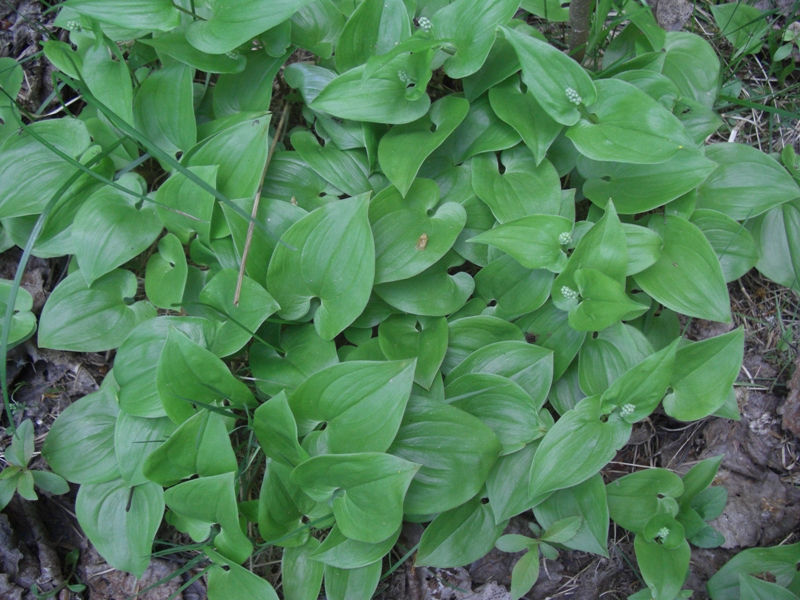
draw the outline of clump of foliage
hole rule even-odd
[[[800,187],[780,162],[744,144],[703,144],[722,122],[714,111],[721,67],[713,49],[697,35],[660,30],[648,9],[625,1],[618,8],[628,23],[606,46],[600,66],[590,72],[550,43],[525,18],[542,3],[513,0],[273,0],[69,0],[55,22],[70,31],[69,42],[46,41],[43,50],[57,69],[57,90],[79,95],[61,118],[40,120],[15,108],[22,70],[10,60],[0,62],[0,220],[7,245],[25,247],[20,272],[29,256],[70,256],[68,273],[49,297],[38,322],[39,346],[79,352],[116,351],[114,366],[98,390],[65,409],[48,435],[42,451],[54,471],[79,486],[75,512],[87,536],[112,566],[141,575],[163,519],[195,540],[208,559],[209,598],[277,598],[271,584],[242,565],[275,547],[282,548],[282,590],[286,599],[316,598],[323,581],[328,599],[371,598],[405,520],[426,524],[413,562],[438,567],[466,565],[493,549],[527,550],[514,572],[513,596],[522,596],[537,579],[539,555],[570,547],[606,556],[609,517],[636,534],[635,553],[647,588],[636,598],[682,598],[692,545],[714,546],[720,536],[706,524],[724,505],[724,489],[709,487],[720,460],[704,460],[682,478],[664,469],[642,471],[606,485],[599,472],[628,441],[633,426],[659,408],[678,421],[739,416],[733,389],[744,351],[742,329],[695,343],[682,337],[679,315],[729,323],[728,283],[754,267],[779,283],[798,289]],[[31,317],[15,301],[20,276],[7,292],[3,348],[24,338],[13,325]],[[501,536],[510,519],[533,509],[532,538]],[[596,19],[602,23],[612,4],[602,2]]]

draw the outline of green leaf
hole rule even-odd
[[[5,456],[8,463],[24,469],[28,464],[32,457],[34,452],[34,435],[33,424],[29,419],[25,419],[20,424],[13,432],[11,442],[5,451]]]
[[[578,516],[569,516],[558,520],[546,529],[541,535],[540,540],[559,544],[565,543],[573,538],[580,528],[582,521],[582,517]]]
[[[209,349],[218,356],[228,356],[243,348],[266,319],[280,308],[278,304],[266,290],[254,280],[246,276],[242,278],[239,300],[234,303],[236,286],[238,282],[238,272],[232,269],[223,269],[214,275],[199,294],[199,300],[208,311],[209,320],[220,321]]]
[[[382,562],[378,560],[372,564],[355,569],[341,569],[326,565],[324,574],[325,590],[327,600],[370,600],[378,585],[382,570]]]
[[[523,596],[529,592],[538,579],[539,575],[539,551],[537,546],[524,554],[515,564],[512,570],[510,596],[512,600],[519,600]]]
[[[143,473],[151,481],[167,486],[197,474],[202,477],[237,471],[236,458],[232,449],[225,418],[219,414],[208,411],[204,411],[194,415],[182,423],[169,437],[144,460]]]
[[[399,311],[416,315],[436,317],[452,314],[463,306],[474,290],[474,281],[467,272],[459,271],[452,275],[449,272],[452,267],[459,265],[464,261],[452,252],[424,271],[408,279],[380,284],[375,287],[375,294],[382,300]]]
[[[84,483],[79,489],[75,504],[75,513],[82,529],[97,550],[109,564],[118,569],[130,572],[140,578],[150,563],[151,547],[164,513],[164,493],[160,486],[149,482],[133,488],[119,478],[103,483]]]
[[[689,316],[720,322],[730,322],[730,303],[723,273],[718,259],[707,239],[697,227],[681,217],[667,215],[651,218],[649,227],[661,235],[664,242],[661,256],[655,264],[634,276],[637,285],[658,302],[671,309]]]
[[[443,66],[445,73],[453,79],[463,78],[477,71],[483,64],[494,42],[497,27],[506,23],[513,17],[519,5],[519,0],[456,0],[437,11],[431,18],[431,33],[439,39],[447,39],[455,48],[455,53],[447,58]]]
[[[625,234],[628,251],[628,262],[626,270],[626,276],[638,273],[653,265],[658,259],[661,253],[662,239],[655,231],[641,226],[627,223],[623,223],[623,230]]]
[[[413,381],[426,389],[430,389],[442,363],[448,344],[448,326],[445,318],[416,318],[412,315],[396,315],[388,318],[378,326],[378,342],[384,355],[390,360],[416,359],[416,368]]]
[[[0,169],[0,218],[40,214],[59,187],[75,172],[75,166],[40,143],[37,138],[41,138],[61,152],[76,160],[89,148],[91,141],[84,122],[69,118],[40,121],[25,127],[21,134],[9,136],[0,146],[0,155],[4,156]]]
[[[633,214],[645,212],[661,206],[686,194],[702,183],[717,166],[700,151],[691,149],[682,149],[664,162],[644,165],[625,162],[598,162],[583,158],[579,159],[578,168],[587,181],[583,185],[583,193],[594,203],[603,208],[611,198],[619,214]]]
[[[651,414],[663,397],[668,387],[673,380],[673,372],[679,337],[666,347],[646,358],[616,378],[606,390],[602,392],[601,399],[604,407],[623,407],[626,412],[624,419],[629,422],[633,423],[645,418]]]
[[[754,240],[750,232],[733,219],[723,213],[708,209],[698,209],[692,215],[690,221],[700,229],[708,240],[718,257],[723,273],[726,282],[734,281],[742,276],[752,268],[759,261],[759,253]]]
[[[777,283],[796,290],[800,290],[800,248],[797,243],[800,238],[800,202],[794,201],[775,208],[748,224],[760,253],[756,266],[759,271]]]
[[[373,452],[366,453],[314,456],[297,467],[292,473],[291,480],[302,488],[305,493],[319,502],[331,501],[336,522],[344,535],[355,540],[376,543],[385,539],[399,529],[403,513],[403,498],[420,465],[395,456]]]
[[[764,42],[764,37],[771,28],[765,14],[759,8],[738,2],[732,2],[724,4],[718,4],[710,7],[715,21],[721,33],[736,49],[735,57],[744,54],[756,53],[762,46]]]
[[[496,524],[491,507],[487,504],[482,503],[479,497],[463,505],[438,515],[423,532],[415,560],[415,566],[444,567],[454,567],[466,565],[486,555],[491,549],[505,528],[507,522]]]
[[[270,56],[262,51],[251,51],[246,56],[247,61],[245,69],[238,73],[221,75],[217,78],[213,94],[213,105],[215,117],[219,118],[243,112],[265,112],[269,110],[272,97],[273,85],[276,74],[284,64],[286,56]]]
[[[94,43],[83,50],[82,57],[81,74],[91,92],[99,102],[128,124],[133,124],[133,89],[130,72],[125,62],[113,60],[113,53],[101,37]]]
[[[459,165],[473,156],[486,152],[498,151],[513,147],[519,142],[520,137],[517,132],[497,117],[491,108],[487,95],[483,95],[470,103],[467,115],[464,119],[442,145],[435,156],[441,155],[447,157],[453,165]]]
[[[304,526],[302,509],[309,509],[311,501],[296,485],[290,483],[291,467],[268,458],[258,500],[258,528],[260,536],[270,543],[284,547],[302,546],[309,538],[310,528]]]
[[[671,600],[675,598],[680,590],[687,576],[691,551],[688,544],[685,540],[675,548],[668,548],[664,545],[645,539],[644,535],[640,534],[634,538],[634,547],[638,566],[654,600]]]
[[[181,161],[187,169],[211,165],[218,165],[216,176],[216,189],[229,199],[240,198],[252,198],[255,193],[262,174],[268,151],[268,131],[270,120],[270,115],[260,114],[256,116],[231,125],[215,133],[184,154]],[[195,183],[194,193],[198,194],[198,190]],[[195,214],[193,209],[188,214]]]
[[[520,90],[520,83],[517,76],[513,76],[501,84],[496,85],[489,90],[489,98],[491,106],[497,116],[517,131],[525,144],[532,154],[537,165],[543,161],[550,146],[563,128],[562,124],[554,120],[543,109],[533,94]]]
[[[342,72],[364,63],[373,55],[380,55],[390,51],[396,44],[411,36],[410,21],[406,6],[402,0],[367,0],[360,3],[350,16],[341,33],[336,44],[335,58],[337,70]]]
[[[195,415],[198,404],[216,405],[227,399],[235,407],[252,406],[256,404],[252,394],[245,384],[234,377],[226,365],[212,353],[177,329],[170,329],[157,368],[157,389],[166,413],[177,425]]]
[[[568,517],[579,517],[580,523],[573,536],[560,543],[571,549],[594,553],[603,556],[608,556],[607,544],[609,515],[609,508],[606,495],[606,490],[601,474],[596,474],[580,484],[555,492],[533,509],[537,522],[547,531],[558,522]]]
[[[35,486],[41,490],[53,495],[59,495],[68,493],[70,489],[69,485],[65,479],[54,473],[46,471],[32,470],[30,472],[33,478]]]
[[[486,487],[489,503],[495,516],[495,522],[500,523],[524,512],[534,505],[535,501],[530,492],[527,481],[537,444],[533,443],[528,445],[514,453],[502,456],[495,462],[486,482]]]
[[[742,600],[795,600],[799,597],[787,589],[774,583],[748,575],[740,574],[739,579],[740,596]]]
[[[73,483],[102,483],[119,477],[116,457],[114,453],[114,428],[119,410],[111,386],[107,385],[71,404],[59,415],[49,432],[42,448],[42,454],[52,470]],[[75,457],[91,457],[91,460],[75,460]]]
[[[367,178],[369,173],[364,153],[360,150],[339,150],[332,142],[320,147],[313,133],[307,130],[301,130],[292,134],[291,143],[302,159],[308,163],[314,171],[338,189],[352,196],[365,192],[371,191],[371,185]]]
[[[622,477],[607,485],[608,504],[611,518],[620,526],[637,533],[643,533],[647,524],[655,514],[677,515],[678,509],[677,500],[684,491],[683,481],[674,473],[665,469],[654,468],[641,470]]]
[[[493,260],[475,275],[476,293],[491,306],[491,314],[506,319],[515,319],[536,310],[546,302],[549,297],[554,277],[553,273],[544,269],[527,269],[509,255],[503,255]]]
[[[278,600],[278,596],[273,587],[269,582],[248,570],[234,563],[226,564],[224,569],[218,565],[214,565],[209,569],[207,577],[207,591],[209,600],[223,600],[234,597],[243,600]]]
[[[422,465],[416,478],[412,481],[405,499],[404,508],[405,514],[424,515],[447,511],[464,503],[480,491],[501,448],[494,433],[477,418],[461,410],[437,401],[412,396],[399,431],[388,452]],[[469,445],[465,446],[464,439],[470,439]]]
[[[778,585],[787,586],[796,578],[796,566],[800,561],[800,543],[782,545],[766,548],[751,548],[741,551],[731,559],[710,578],[707,584],[708,591],[713,600],[736,600],[740,599],[739,590],[739,580],[740,574],[756,574],[769,573],[773,574]]]
[[[213,195],[209,192],[200,188],[181,173],[175,173],[161,185],[155,194],[156,209],[159,217],[166,228],[171,232],[175,234],[184,242],[188,241],[192,232],[197,232],[200,240],[207,244],[210,240],[211,230],[211,223],[215,202]],[[211,187],[216,187],[216,180],[218,169],[217,165],[191,167],[187,169]]]
[[[397,541],[401,532],[400,528],[386,539],[376,543],[370,543],[353,540],[344,536],[338,526],[334,525],[321,545],[312,553],[312,557],[328,566],[340,569],[356,569],[366,567],[378,561],[390,551]]]
[[[517,325],[523,329],[527,335],[532,336],[532,341],[538,345],[553,351],[553,360],[554,380],[558,381],[565,372],[582,346],[587,333],[575,330],[569,326],[567,313],[556,308],[552,302],[547,302],[541,308],[517,321]],[[480,273],[477,280],[480,286]]]
[[[153,453],[175,430],[175,424],[165,417],[155,418],[145,418],[131,415],[122,411],[118,414],[114,430],[114,448],[120,476],[131,486],[144,484],[148,479],[143,472],[143,467],[149,455]]]
[[[153,47],[161,54],[172,58],[188,66],[211,73],[235,73],[240,72],[245,68],[247,60],[243,55],[237,53],[225,54],[211,54],[202,52],[194,47],[186,40],[185,27],[180,27],[167,33],[158,35],[152,39],[140,38],[137,42]]]
[[[153,304],[159,308],[174,309],[180,306],[188,274],[188,270],[184,248],[177,237],[172,234],[168,234],[159,241],[157,254],[153,254],[147,262],[145,274],[145,290],[148,297]]]
[[[713,413],[723,405],[739,372],[743,358],[744,338],[744,330],[740,327],[726,334],[698,342],[692,342],[677,351],[673,378],[671,381],[672,393],[665,398],[663,403],[665,412],[672,417],[684,421],[691,421],[700,419]]]
[[[588,232],[583,235],[553,284],[552,297],[554,305],[561,310],[569,311],[575,307],[574,292],[577,292],[578,285],[575,279],[575,272],[580,269],[595,269],[615,280],[623,282],[627,268],[628,260],[627,244],[624,230],[620,222],[613,204],[609,202],[602,218],[596,222]]]
[[[719,89],[720,63],[715,49],[702,37],[693,33],[678,31],[670,31],[666,33],[664,48],[666,52],[661,71],[674,82],[683,96],[696,101],[709,108],[713,106]]]
[[[134,123],[139,131],[161,149],[173,156],[179,151],[186,152],[197,142],[197,129],[194,111],[192,81],[194,70],[182,64],[174,64],[154,71],[140,84],[133,101],[133,109]]]
[[[43,309],[40,318],[38,342],[41,347],[81,352],[95,352],[118,347],[143,316],[150,316],[154,313],[150,305],[142,302],[130,305],[125,302],[136,294],[137,283],[133,273],[123,270],[114,270],[95,281],[91,287],[86,286],[84,275],[80,271],[76,271],[63,280],[52,292]]]
[[[627,295],[623,284],[618,281],[595,269],[579,269],[574,272],[574,277],[581,300],[577,307],[569,312],[569,323],[575,330],[592,331],[598,331],[606,328],[622,320],[629,320],[645,313],[649,306],[635,301]]]
[[[538,496],[579,484],[599,471],[629,439],[631,426],[613,413],[609,415],[602,414],[600,396],[593,396],[583,400],[573,409],[565,413],[546,434],[539,444],[532,465],[530,477],[530,490]]]
[[[439,261],[452,247],[465,224],[467,217],[464,208],[456,202],[446,202],[439,205],[439,189],[434,181],[426,179],[416,179],[404,198],[396,188],[388,187],[374,197],[370,203],[369,216],[375,241],[375,283],[382,283],[407,279],[421,273]]]
[[[17,489],[17,477],[0,479],[0,510],[4,509],[12,499]],[[6,473],[5,469],[2,473]]]
[[[33,297],[25,288],[18,287],[11,319],[11,325],[8,335],[8,347],[10,348],[27,339],[32,335],[36,329],[36,318],[31,311],[33,304]],[[8,304],[8,299],[13,288],[13,282],[9,280],[0,279],[0,311],[5,314]],[[4,325],[0,322],[0,334]]]
[[[598,95],[594,84],[588,74],[577,62],[548,43],[508,28],[502,27],[502,31],[517,53],[522,69],[522,77],[523,81],[542,108],[553,120],[564,125],[573,125],[580,120],[580,112],[570,96],[580,104],[588,106],[593,105]]]
[[[305,545],[300,547],[288,548],[284,550],[281,562],[282,584],[285,600],[316,600],[319,595],[324,572],[324,564],[311,558],[311,554],[319,545],[319,541],[314,538],[309,538]]]
[[[475,416],[494,431],[501,443],[501,454],[506,455],[517,451],[530,442],[544,435],[547,428],[540,418],[530,395],[517,384],[505,377],[499,375],[480,373],[469,373],[456,378],[448,378],[448,384],[445,389],[446,402]]]
[[[366,197],[360,196],[325,205],[308,214],[288,229],[281,238],[283,243],[277,246],[269,265],[268,274],[268,289],[282,308],[279,316],[288,319],[299,319],[308,313],[312,298],[319,298],[321,304],[314,314],[315,328],[323,339],[331,340],[355,320],[362,312],[368,301],[374,278],[374,243],[367,216],[368,206]]]
[[[466,117],[469,109],[469,102],[456,96],[448,95],[438,100],[432,104],[428,113],[415,121],[402,125],[397,125],[382,136],[378,145],[378,160],[381,168],[391,183],[405,196],[425,159],[444,142],[447,138]],[[369,4],[381,5],[386,3],[370,1],[362,3],[362,7]],[[399,0],[393,0],[401,5]]]
[[[211,16],[205,20],[195,20],[189,27],[185,35],[193,46],[204,52],[211,54],[223,54],[231,51],[252,38],[278,25],[292,16],[296,11],[309,4],[311,0],[276,0],[267,6],[256,0],[214,0],[211,4]]]
[[[309,105],[312,110],[323,112],[339,118],[379,123],[400,124],[414,122],[427,113],[430,106],[430,99],[424,91],[431,74],[431,51],[414,54],[407,53],[395,56],[368,76],[363,65],[348,70],[329,83]]]
[[[579,367],[580,387],[588,395],[603,394],[617,378],[652,354],[653,348],[643,333],[634,327],[626,324],[617,324],[587,339],[581,348],[579,358]],[[610,392],[607,398],[616,398]]]
[[[752,147],[741,144],[727,143],[720,143],[706,147],[706,156],[719,165],[697,189],[697,207],[719,211],[737,220],[750,219],[786,202],[800,198],[800,186],[780,164],[768,155]]]
[[[491,210],[496,219],[502,224],[536,215],[558,215],[561,204],[561,185],[557,172],[551,163],[545,160],[537,164],[527,147],[520,145],[502,152],[498,158],[489,152],[472,158],[472,184],[476,194]],[[530,190],[537,190],[534,195]]]
[[[449,345],[442,366],[442,373],[447,374],[473,352],[491,343],[506,340],[524,341],[524,336],[519,327],[503,319],[487,315],[479,315],[452,320],[449,324]]]
[[[680,502],[681,506],[687,506],[704,490],[711,484],[716,475],[724,455],[720,455],[702,460],[695,464],[683,477],[684,491],[680,498]]]
[[[183,482],[166,490],[164,498],[168,508],[179,516],[210,526],[215,523],[219,524],[220,530],[213,538],[212,544],[220,554],[238,563],[244,562],[252,551],[252,544],[240,527],[239,514],[235,492],[236,488],[234,471],[218,475],[198,478]]]
[[[502,341],[486,345],[471,354],[449,373],[447,381],[453,381],[468,373],[483,373],[500,375],[509,379],[520,386],[532,399],[534,409],[538,410],[544,403],[552,381],[553,365],[552,351],[523,341]]]
[[[255,383],[259,390],[270,395],[278,394],[283,389],[290,393],[313,374],[338,362],[335,342],[321,339],[312,325],[298,325],[282,330],[280,340],[280,346],[284,354],[282,358],[274,349],[261,344],[250,345],[250,367],[255,378]]]
[[[131,196],[109,187],[104,187],[93,194],[86,200],[76,214],[71,231],[76,259],[87,284],[91,286],[98,279],[142,253],[155,241],[162,229],[162,225],[152,207],[148,206],[138,209],[133,205]]]
[[[290,395],[289,404],[297,420],[301,436],[306,434],[321,423],[326,425],[320,436],[319,443],[333,453],[372,452],[384,452],[391,444],[401,423],[413,382],[415,363],[407,359],[388,362],[353,361],[334,365],[314,374]]]
[[[133,30],[139,29],[148,30],[153,29],[167,31],[177,26],[180,21],[180,13],[170,0],[121,0],[113,5],[103,0],[71,0],[65,5],[81,14],[105,23]]]
[[[569,13],[568,9],[564,7],[556,0],[522,0],[521,4],[521,8],[550,22],[564,22],[568,20]]]
[[[617,79],[603,79],[596,82],[598,101],[590,106],[591,119],[584,117],[566,131],[567,136],[582,155],[597,161],[613,161],[638,164],[661,163],[671,158],[681,149],[694,147],[694,141],[686,134],[682,123],[661,104],[631,84]]]
[[[203,319],[192,317],[176,317],[162,316],[140,323],[128,336],[117,351],[114,373],[120,387],[119,398],[121,409],[132,415],[151,418],[166,416],[158,391],[157,382],[157,369],[171,328],[176,328],[198,343],[205,345],[207,333],[212,325]]]
[[[260,405],[253,415],[253,430],[266,456],[272,459],[291,466],[296,466],[308,458],[308,454],[302,449],[298,441],[297,424],[289,406],[288,400],[285,393],[281,392],[268,401]]]

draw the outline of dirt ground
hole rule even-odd
[[[800,308],[797,295],[772,284],[753,272],[729,286],[735,315],[732,326],[698,322],[690,323],[689,334],[695,340],[719,334],[741,324],[746,328],[745,358],[736,389],[742,418],[738,422],[711,418],[687,425],[657,413],[635,427],[631,440],[603,473],[608,481],[644,466],[668,467],[682,474],[700,459],[725,454],[716,482],[725,486],[730,496],[724,512],[713,524],[727,539],[722,548],[710,550],[693,549],[688,587],[695,590],[694,599],[706,598],[705,581],[736,552],[744,548],[800,541],[800,371],[797,364],[800,327],[794,320]],[[152,587],[184,565],[189,556],[155,559],[141,581],[111,568],[89,545],[74,519],[74,490],[68,496],[44,497],[36,504],[15,499],[0,516],[0,597],[4,600],[34,600],[33,585],[44,591],[59,588],[58,600],[85,598],[93,600],[162,599],[204,600],[205,588],[201,579],[192,583],[192,570]],[[24,407],[16,417],[34,420],[37,450],[55,418],[69,403],[94,390],[113,363],[113,356],[102,354],[78,354],[39,349],[31,341],[10,352],[7,377],[17,406]],[[545,560],[538,583],[525,598],[623,599],[643,586],[635,571],[631,536],[611,526],[609,559],[578,552],[562,552],[557,560]],[[376,598],[383,600],[507,600],[510,575],[516,556],[495,551],[467,568],[447,569],[410,568],[406,562],[380,584]],[[49,68],[37,55],[42,26],[53,18],[43,14],[40,2],[0,0],[0,56],[29,57],[21,101],[29,108],[36,108],[51,92]],[[31,260],[22,283],[34,297],[36,313],[66,269],[62,261]],[[686,0],[660,0],[655,12],[668,28],[682,28],[692,11]],[[13,248],[0,256],[0,278],[12,279],[17,267],[20,252]],[[419,539],[420,527],[408,525],[392,558],[396,560]],[[517,517],[510,526],[512,531],[526,531],[526,519]],[[4,428],[0,427],[0,448],[9,443]],[[70,592],[65,584],[87,586],[84,591]],[[170,538],[173,534],[165,528],[159,537]]]

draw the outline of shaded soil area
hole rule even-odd
[[[683,473],[699,460],[721,454],[725,456],[715,483],[726,486],[730,497],[724,512],[713,524],[727,539],[721,549],[694,549],[687,586],[696,591],[694,598],[705,598],[705,582],[736,552],[744,548],[800,541],[800,369],[796,363],[800,332],[792,317],[800,311],[796,295],[751,274],[730,286],[736,322],[731,326],[695,322],[689,325],[689,336],[695,340],[718,335],[740,324],[746,328],[745,359],[736,390],[742,420],[710,419],[686,425],[658,413],[636,426],[630,442],[603,473],[608,481],[643,467],[664,467]],[[70,495],[43,498],[36,504],[15,499],[0,516],[0,599],[34,600],[34,589],[53,592],[57,599],[122,600],[126,598],[202,600],[206,595],[203,580],[192,581],[195,570],[179,572],[190,557],[156,558],[141,580],[112,569],[91,547],[74,519],[75,485]],[[18,422],[29,417],[35,424],[37,451],[55,418],[69,403],[96,389],[114,362],[111,354],[76,354],[40,349],[31,341],[11,351],[7,367]],[[562,552],[556,560],[544,560],[538,582],[526,598],[623,599],[643,586],[635,568],[631,535],[612,526],[608,559],[578,552]],[[495,551],[467,568],[446,569],[412,568],[408,560],[380,584],[376,597],[382,600],[508,600],[511,571],[518,556]],[[50,68],[38,53],[42,27],[52,19],[39,2],[0,0],[0,55],[24,60],[26,74],[20,101],[27,110],[37,109],[52,93]],[[66,272],[63,261],[31,260],[22,283],[34,298],[34,310],[37,314],[51,290]],[[679,29],[691,13],[687,2],[658,1],[657,13],[671,29]],[[408,525],[391,560],[396,561],[419,540],[420,526]],[[11,250],[0,256],[0,278],[13,279],[19,259],[19,250]],[[512,520],[510,532],[527,532],[525,516]],[[9,437],[0,426],[0,448],[8,445]],[[175,540],[174,532],[164,529],[158,538]],[[32,467],[46,468],[36,452]]]

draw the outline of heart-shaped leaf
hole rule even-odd
[[[368,203],[365,195],[332,203],[319,208],[302,218],[285,232],[271,259],[268,270],[268,289],[281,307],[280,317],[296,320],[308,314],[312,298],[318,298],[321,304],[314,314],[314,324],[322,339],[331,340],[355,320],[362,312],[368,301],[375,274],[375,251],[372,233],[367,219]]]
[[[448,137],[465,118],[469,109],[469,102],[449,94],[433,103],[428,114],[408,124],[395,126],[381,138],[378,147],[378,160],[384,173],[393,185],[405,196],[425,159]]]
[[[573,125],[580,120],[578,105],[592,106],[598,96],[594,84],[586,71],[570,57],[545,42],[515,30],[502,27],[502,31],[517,53],[522,69],[522,80],[547,114],[556,122],[566,125]]]
[[[730,322],[730,304],[724,276],[718,259],[707,239],[695,225],[678,216],[660,216],[651,219],[649,226],[661,236],[664,242],[661,256],[655,264],[634,276],[637,285],[658,302],[682,314],[715,321]]]
[[[683,124],[661,104],[631,84],[617,79],[603,79],[595,82],[598,100],[590,106],[590,115],[583,117],[567,130],[567,136],[582,155],[597,161],[614,161],[638,164],[661,163],[671,158],[681,149],[694,147],[694,142],[686,133]]]
[[[387,362],[353,361],[334,365],[314,374],[291,394],[289,403],[297,421],[301,437],[321,423],[327,424],[318,441],[320,445],[335,453],[370,452],[383,452],[390,446],[398,430],[411,391],[415,365],[414,361],[402,360]]]
[[[420,465],[392,455],[370,452],[366,453],[314,456],[294,469],[291,480],[302,488],[304,492],[319,502],[331,501],[337,524],[345,536],[359,541],[377,543],[391,535],[400,528],[403,512],[403,502],[406,492]]]
[[[103,483],[88,483],[81,486],[76,497],[75,511],[79,524],[99,553],[115,568],[131,572],[137,577],[141,577],[150,562],[151,549],[155,535],[162,520],[164,509],[164,492],[159,485],[152,483],[131,487],[120,478]]]
[[[479,198],[488,205],[497,220],[502,224],[532,215],[557,215],[561,206],[561,186],[557,172],[549,161],[540,162],[538,165],[526,146],[517,146],[501,153],[498,159],[489,152],[472,158],[472,186]]]
[[[416,179],[404,199],[396,189],[389,187],[374,197],[370,204],[369,215],[376,244],[375,283],[382,283],[410,278],[426,270],[443,257],[451,248],[466,222],[466,212],[459,203],[449,202],[439,205],[439,190],[435,182],[427,179]]]

